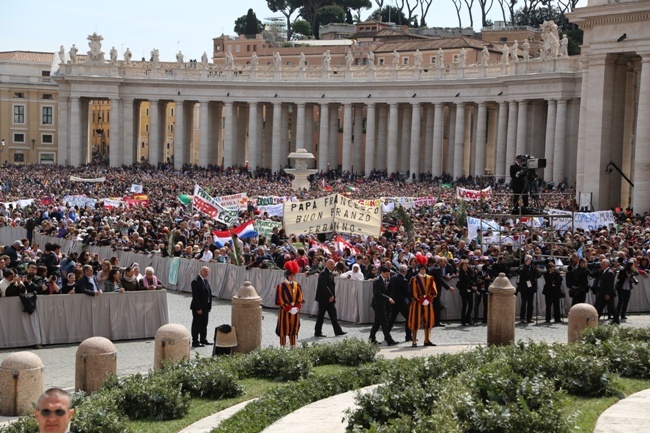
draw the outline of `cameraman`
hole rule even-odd
[[[619,271],[616,283],[616,290],[618,294],[618,300],[617,309],[620,319],[627,320],[626,313],[631,294],[631,291],[639,282],[636,277],[639,273],[636,267],[635,259],[630,259],[625,265],[622,270]]]
[[[513,193],[513,213],[517,212],[519,208],[519,199],[522,198],[524,207],[528,207],[528,195],[523,193],[525,189],[526,181],[526,171],[523,166],[525,159],[523,155],[519,155],[516,157],[515,164],[510,165],[511,186]]]

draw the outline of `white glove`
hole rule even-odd
[[[425,299],[422,304],[424,306],[425,306],[429,305],[429,301]]]
[[[292,307],[289,311],[290,314],[294,315],[298,313],[299,309],[296,307]]]

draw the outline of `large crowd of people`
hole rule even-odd
[[[294,260],[300,265],[300,271],[313,274],[322,271],[327,260],[334,259],[336,275],[343,278],[376,279],[382,267],[389,269],[394,276],[405,265],[407,280],[418,274],[418,257],[425,257],[429,274],[436,277],[438,288],[444,287],[451,277],[459,277],[458,290],[463,300],[463,323],[470,324],[477,320],[479,306],[490,283],[500,271],[509,274],[525,268],[527,255],[536,269],[546,271],[549,266],[565,267],[567,285],[578,300],[589,289],[597,285],[599,262],[606,259],[635,275],[643,275],[649,266],[650,236],[650,215],[620,208],[613,209],[617,223],[588,230],[556,230],[550,225],[527,225],[524,219],[506,218],[513,197],[507,181],[490,178],[413,177],[376,171],[367,177],[332,170],[315,174],[310,190],[292,191],[290,178],[285,174],[239,167],[226,170],[188,166],[179,171],[170,166],[139,165],[111,169],[104,165],[89,165],[78,168],[57,166],[5,166],[2,171],[0,203],[34,199],[26,206],[0,205],[0,227],[26,227],[27,238],[2,247],[0,294],[14,294],[17,289],[8,290],[14,279],[27,283],[40,278],[37,290],[40,294],[92,292],[96,290],[135,290],[161,287],[150,268],[141,276],[138,264],[114,264],[106,257],[62,253],[56,239],[71,239],[88,245],[107,246],[121,250],[257,267],[283,269],[285,261]],[[384,215],[381,236],[351,236],[344,245],[333,242],[332,235],[297,236],[278,227],[270,237],[261,236],[247,239],[233,238],[233,243],[222,245],[216,244],[210,231],[226,229],[222,225],[180,201],[177,196],[191,194],[196,183],[215,197],[247,192],[249,199],[248,209],[239,211],[237,225],[252,219],[269,219],[281,221],[281,217],[270,217],[255,207],[257,196],[294,196],[299,200],[318,197],[337,192],[356,199],[377,199],[381,197],[435,197],[435,204],[398,210]],[[572,190],[564,185],[545,185],[539,181],[541,206],[569,211],[579,210]],[[521,240],[488,245],[482,240],[493,235],[492,230],[481,230],[471,239],[464,220],[469,216],[483,218],[490,214],[502,227],[501,237]],[[140,185],[148,200],[148,207],[105,207],[102,199],[131,196],[132,185]],[[456,199],[456,186],[474,189],[493,188],[490,200],[467,202]],[[98,200],[94,207],[73,206],[62,199],[66,195],[82,195]],[[86,274],[93,275],[102,287],[94,288],[79,286]],[[51,242],[40,246],[32,242],[35,231],[51,236]],[[520,320],[531,320],[527,304]],[[150,275],[149,283],[142,283],[144,274]],[[82,180],[99,178],[105,181],[87,182]]]

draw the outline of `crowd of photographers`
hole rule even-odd
[[[286,260],[297,260],[308,274],[319,272],[326,257],[336,259],[338,272],[343,278],[374,279],[381,265],[388,265],[395,271],[403,264],[416,273],[418,254],[427,257],[429,271],[442,287],[452,278],[459,277],[458,291],[463,300],[463,324],[485,319],[487,288],[500,271],[510,276],[519,275],[518,290],[525,306],[519,320],[531,321],[530,300],[538,278],[545,278],[544,294],[552,306],[562,295],[560,278],[564,278],[574,303],[584,299],[588,290],[598,292],[603,260],[609,260],[617,281],[615,294],[620,304],[621,319],[625,317],[629,291],[647,271],[650,246],[650,215],[633,213],[630,209],[614,209],[617,225],[590,230],[558,231],[549,226],[529,227],[527,223],[505,218],[495,218],[502,227],[501,237],[511,240],[490,245],[485,240],[494,238],[492,230],[480,231],[470,240],[465,222],[466,217],[509,213],[512,193],[504,180],[420,176],[417,182],[408,182],[410,176],[376,171],[367,177],[332,170],[315,176],[312,189],[294,192],[287,176],[262,170],[203,168],[189,166],[179,172],[168,166],[155,167],[144,165],[113,169],[98,164],[79,168],[43,166],[3,167],[0,203],[34,198],[33,204],[24,207],[0,206],[0,226],[21,226],[27,229],[27,239],[2,248],[4,266],[19,276],[34,273],[45,279],[37,291],[42,294],[65,293],[70,286],[68,275],[83,278],[85,264],[97,275],[105,257],[68,257],[57,248],[56,238],[74,240],[88,245],[107,246],[120,250],[234,264],[250,267],[282,268]],[[271,236],[234,240],[234,244],[217,245],[210,231],[226,228],[180,202],[177,196],[192,193],[195,183],[207,189],[213,197],[247,192],[249,198],[260,196],[296,196],[300,200],[338,192],[358,199],[375,199],[381,197],[435,197],[435,205],[399,209],[384,216],[382,235],[378,237],[347,237],[347,244],[336,243],[332,236],[295,236],[279,227]],[[540,181],[538,192],[544,206],[570,211],[578,210],[573,191],[562,185],[545,185]],[[129,196],[132,184],[141,185],[149,201],[149,207],[119,208],[104,207],[101,198]],[[463,202],[456,199],[455,186],[473,189],[494,188],[489,201]],[[63,203],[62,196],[78,194],[100,200],[94,208],[80,208]],[[239,213],[238,224],[254,219],[282,220],[261,213],[250,199],[248,209]],[[52,242],[43,246],[32,243],[34,231],[51,236]],[[84,179],[106,177],[104,182],[73,182],[70,175]],[[0,285],[2,294],[9,287],[4,277]],[[63,275],[60,270],[64,264],[70,269]],[[53,292],[51,283],[60,289]]]

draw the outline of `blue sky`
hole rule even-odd
[[[223,33],[232,35],[235,19],[246,14],[248,8],[253,8],[259,19],[282,15],[272,13],[268,8],[265,0],[248,0],[239,2],[228,0],[129,0],[107,0],[94,2],[74,0],[0,0],[0,8],[2,19],[0,26],[0,51],[22,50],[56,52],[61,44],[68,50],[74,42],[82,54],[88,49],[86,37],[96,31],[104,37],[103,50],[108,55],[111,46],[115,46],[121,57],[128,46],[136,59],[147,57],[153,48],[159,49],[161,61],[175,61],[175,54],[180,49],[187,59],[199,59],[204,51],[211,55],[213,37],[219,36]],[[458,23],[451,0],[435,0],[426,18],[430,27],[455,27]],[[500,13],[496,2],[490,16],[494,19],[499,19]],[[469,26],[467,15],[463,9],[462,18],[464,26]],[[371,11],[366,11],[361,15],[364,19]],[[579,4],[586,4],[586,0],[581,0]],[[373,0],[373,10],[376,5]]]

